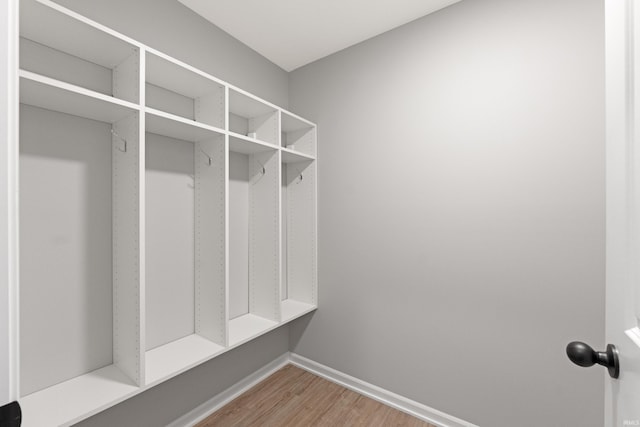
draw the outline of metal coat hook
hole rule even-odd
[[[206,156],[208,160],[208,165],[211,166],[212,164],[212,157],[201,148],[200,147],[200,152]]]
[[[260,176],[253,182],[253,186],[254,185],[262,179],[266,174],[266,169],[264,165],[258,160],[255,161],[261,166],[261,171]]]
[[[119,151],[127,153],[127,140],[119,135],[119,134],[112,129],[111,128],[111,132],[113,136],[120,140],[124,143],[124,148],[122,149],[118,147],[117,148]]]

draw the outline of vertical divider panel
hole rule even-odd
[[[144,88],[144,83],[140,77],[145,75],[140,72],[140,65],[144,58],[141,54],[140,49],[135,49],[130,56],[112,70],[112,84],[113,96],[135,103],[140,102],[141,89]]]
[[[113,363],[137,384],[142,385],[144,381],[143,377],[141,331],[141,306],[142,302],[141,261],[142,223],[140,167],[144,161],[143,146],[141,139],[142,114],[137,113],[113,124],[112,147],[113,236]]]
[[[230,159],[229,135],[225,132],[224,139],[224,168],[225,172],[224,181],[224,242],[225,254],[224,265],[225,269],[224,284],[224,310],[226,314],[224,321],[225,323],[225,340],[223,346],[229,346],[229,316],[230,310],[229,295],[230,291],[229,268],[229,255],[230,251],[229,242],[229,203]],[[223,112],[224,118],[223,122],[225,131],[229,131],[229,90],[228,86],[224,86],[224,108]]]
[[[138,234],[139,244],[138,249],[139,265],[138,314],[138,322],[139,346],[137,350],[139,359],[140,370],[139,377],[141,386],[146,384],[146,301],[146,193],[146,114],[143,113],[146,102],[146,49],[139,49],[138,56],[138,73],[137,77],[138,85],[138,101],[141,108],[139,132],[138,163],[138,187],[139,191],[138,198],[139,203],[138,214]]]
[[[287,173],[288,169],[284,163],[281,163],[281,167],[280,206],[280,225],[281,229],[280,236],[281,253],[280,272],[281,276],[280,299],[284,300],[288,298],[288,255],[289,245],[287,236],[288,234],[288,222],[287,218],[288,210],[288,200],[287,177]]]
[[[316,223],[316,161],[305,161],[287,164],[286,178],[287,198],[287,254],[288,298],[315,305],[317,304],[317,286],[316,251],[317,234]]]
[[[287,231],[286,214],[286,205],[287,201],[286,188],[284,185],[286,178],[286,169],[282,162],[282,153],[279,149],[278,156],[278,161],[280,166],[279,170],[278,187],[279,198],[278,205],[278,212],[279,230],[278,234],[279,246],[279,297],[279,301],[285,300],[288,290],[286,282],[288,278],[287,271],[287,261],[288,263],[287,253],[288,247],[286,235]],[[277,144],[280,148],[283,142],[282,139],[282,110],[277,110]]]
[[[280,208],[280,152],[276,150],[266,152],[256,153],[250,156],[249,223],[249,311],[254,314],[275,321],[280,322],[280,220],[279,216]]]
[[[226,292],[225,288],[226,266],[226,256],[225,233],[226,217],[225,210],[226,154],[224,136],[220,134],[218,138],[197,142],[195,147],[195,257],[195,332],[219,345],[226,345]]]
[[[317,126],[314,126],[312,131],[313,143],[313,151],[317,159],[313,163],[313,172],[312,170],[313,185],[312,189],[313,193],[312,200],[313,206],[312,213],[313,217],[311,245],[312,261],[312,279],[313,283],[312,288],[312,298],[313,304],[317,306],[319,302],[318,289],[318,160],[318,149],[317,145],[318,131]]]

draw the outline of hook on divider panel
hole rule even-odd
[[[124,145],[122,149],[118,147],[117,149],[122,152],[127,152],[127,140],[119,135],[119,134],[112,129],[111,128],[111,132],[113,136],[122,141]]]
[[[208,162],[208,166],[211,166],[212,164],[212,156],[211,156],[201,148],[199,149],[202,154],[207,157]]]

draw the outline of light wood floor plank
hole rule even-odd
[[[195,427],[251,427],[255,426],[276,427],[296,427],[300,426],[329,427],[388,427],[392,426],[413,427],[436,427],[430,424],[331,382],[292,365],[287,365],[234,400],[201,422]]]

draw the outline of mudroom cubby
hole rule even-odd
[[[220,129],[224,129],[225,119],[225,87],[210,76],[159,52],[147,52],[145,57],[146,91],[146,106],[150,109],[159,110]]]
[[[147,113],[146,120],[146,154],[145,158],[146,220],[145,238],[146,268],[145,287],[146,362],[147,384],[152,384],[190,367],[222,351],[226,343],[225,270],[225,138],[223,134]]]
[[[14,140],[19,174],[15,190],[19,196],[19,254],[14,255],[18,272],[19,318],[14,331],[20,343],[17,353],[20,365],[18,389],[26,426],[53,426],[74,424],[317,308],[316,247],[316,125],[249,93],[47,0],[22,0],[19,83],[19,139]],[[286,144],[300,133],[292,148]]]
[[[56,94],[60,90],[22,78],[22,102],[20,112],[20,278],[20,388],[23,410],[31,415],[25,425],[56,425],[75,420],[79,415],[89,413],[134,393],[142,382],[142,366],[140,318],[139,235],[139,111],[74,94],[58,97],[46,97],[47,102],[39,103],[41,94]],[[72,102],[88,107],[68,113]],[[52,100],[66,103],[57,110]]]
[[[281,116],[281,145],[286,151],[293,154],[297,153],[314,158],[316,154],[316,136],[315,127],[312,123],[293,114],[282,111]]]
[[[34,0],[20,1],[20,69],[41,75],[106,95],[135,103],[139,102],[139,91],[140,49],[125,38],[114,36],[110,30],[89,24],[57,10],[62,8],[54,4],[50,7]]]
[[[279,178],[280,174],[279,151],[257,144],[247,143],[241,146],[237,142],[232,145],[237,151],[231,151],[229,159],[229,297],[229,345],[237,344],[252,338],[273,327],[280,321],[279,290],[280,277],[279,264]]]
[[[283,321],[296,317],[303,313],[313,310],[317,303],[317,277],[316,254],[317,231],[316,226],[316,162],[300,156],[282,152],[281,207],[282,262],[281,299],[281,317]]]
[[[229,89],[229,112],[228,116],[229,124],[229,130],[238,136],[246,136],[251,139],[275,145],[278,145],[279,139],[279,112],[277,108],[260,100],[259,99],[239,90]]]

